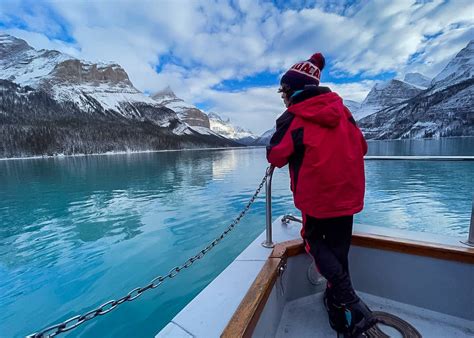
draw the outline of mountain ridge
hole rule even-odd
[[[176,112],[181,119],[192,127],[195,126],[207,128],[215,133],[244,145],[250,145],[258,138],[253,133],[238,126],[236,126],[228,119],[224,120],[221,116],[213,112],[205,113],[192,104],[186,102],[177,96],[169,86],[151,96],[154,100]]]
[[[376,83],[361,103],[350,100],[344,100],[345,104],[352,113],[366,138],[373,139],[429,138],[434,137],[467,136],[474,136],[474,98],[473,81],[474,77],[474,40],[471,40],[464,48],[459,51],[437,75],[431,79],[419,73],[407,73],[403,79],[392,79],[382,83]],[[255,143],[263,145],[268,144],[273,128],[264,133]]]
[[[156,101],[160,104],[169,108],[176,112],[179,118],[189,125],[192,126],[202,127],[210,129],[210,122],[208,116],[203,112],[193,105],[186,102],[180,98],[179,99],[169,86],[163,90],[156,93],[151,96],[152,99]]]
[[[239,144],[214,133],[191,127],[180,119],[173,110],[165,107],[135,88],[124,69],[116,63],[93,63],[77,59],[56,51],[36,50],[30,46],[25,41],[0,32],[0,70],[1,86],[0,115],[1,119],[0,134],[4,145],[8,143],[12,149],[3,146],[0,156],[12,157],[17,153],[27,156],[42,155],[41,151],[68,154],[76,152],[92,153],[112,151],[174,149],[184,148],[238,146]],[[44,146],[40,147],[22,142],[25,138]],[[89,129],[81,127],[81,123],[87,125]],[[98,135],[91,135],[90,131],[95,131]],[[28,101],[35,102],[34,107]],[[75,142],[75,146],[67,145]]]
[[[258,137],[251,132],[241,127],[234,125],[229,118],[224,120],[221,116],[216,113],[211,112],[208,114],[212,130],[226,137],[234,140],[242,144],[247,145],[252,145]]]
[[[359,125],[367,138],[372,139],[428,138],[435,137],[464,136],[474,136],[474,41],[470,41],[467,46],[457,53],[454,57],[431,82],[429,87],[417,93],[412,92],[413,96],[396,104],[391,104],[372,114],[366,115],[358,120]]]

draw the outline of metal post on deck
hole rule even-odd
[[[473,198],[473,202],[472,206],[470,224],[469,233],[467,241],[461,241],[461,243],[474,247],[474,196]]]
[[[265,242],[262,243],[262,246],[268,248],[273,248],[274,244],[272,240],[272,221],[271,198],[271,190],[272,176],[274,171],[274,167],[272,164],[267,170],[268,178],[267,176],[266,185],[266,238]]]

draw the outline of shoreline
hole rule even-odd
[[[429,141],[447,139],[455,139],[460,138],[458,139],[467,138],[474,138],[474,136],[469,136],[463,135],[465,136],[453,136],[439,137],[421,138],[417,138],[397,139],[366,139],[367,142],[378,141]]]
[[[19,160],[47,159],[59,159],[73,157],[101,156],[127,155],[131,155],[147,153],[177,152],[184,151],[198,151],[221,150],[250,149],[263,148],[266,146],[240,146],[238,147],[220,147],[214,148],[210,147],[204,148],[192,148],[174,149],[152,150],[126,151],[109,152],[101,153],[79,154],[69,154],[43,155],[20,157],[12,157],[0,158],[0,161]]]
[[[126,151],[114,151],[102,153],[78,154],[69,154],[43,155],[19,157],[8,157],[0,158],[0,161],[19,160],[46,159],[56,159],[72,157],[102,156],[123,155],[128,155],[148,153],[174,152],[187,151],[198,151],[221,150],[248,149],[263,148],[267,146],[262,145],[260,146],[248,146],[226,147],[218,147],[194,148],[172,149],[150,150]],[[455,139],[474,138],[474,136],[448,136],[450,137],[434,138],[410,139],[397,139],[367,140],[368,143],[376,142],[411,141],[429,141],[445,139]],[[458,156],[450,155],[427,155],[427,156],[460,157],[470,157],[473,155],[456,155]],[[374,157],[373,155],[368,157]]]

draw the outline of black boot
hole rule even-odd
[[[371,311],[363,301],[360,299],[352,304],[344,304],[341,306],[345,309],[346,328],[346,332],[344,336],[350,338],[360,337],[364,337],[362,334],[376,324],[376,321]]]
[[[323,299],[325,307],[328,313],[329,321],[330,325],[333,329],[339,333],[343,333],[343,334],[347,332],[346,320],[345,309],[341,305],[336,303],[333,296],[330,288],[326,288]]]

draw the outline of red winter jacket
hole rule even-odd
[[[267,148],[267,158],[270,163],[280,168],[288,163],[295,205],[302,213],[318,218],[329,218],[352,215],[362,210],[365,190],[364,162],[363,157],[367,151],[367,144],[360,130],[357,126],[349,110],[344,106],[341,98],[335,93],[324,87],[306,87],[304,91],[295,96],[291,105],[277,120],[277,128]]]

